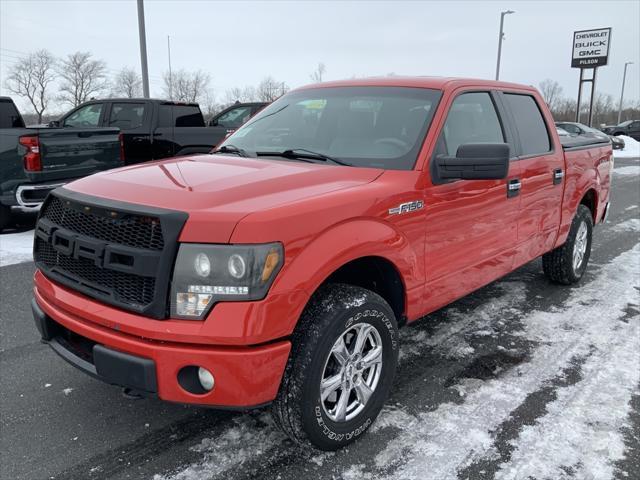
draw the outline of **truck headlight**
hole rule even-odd
[[[264,298],[284,260],[283,248],[280,243],[253,245],[217,245],[182,243],[179,249],[172,279],[170,309],[172,318],[201,319],[206,315],[213,304],[220,301],[244,301],[259,300]]]

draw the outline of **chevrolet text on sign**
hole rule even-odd
[[[591,68],[606,65],[608,61],[609,48],[611,35],[611,27],[599,29],[574,32],[573,45],[573,50],[571,67],[576,68]]]

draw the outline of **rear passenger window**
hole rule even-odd
[[[504,97],[513,114],[516,127],[518,131],[521,143],[522,150],[521,155],[526,156],[544,154],[551,150],[550,138],[541,112],[535,100],[532,96],[519,94],[511,94],[505,93]]]
[[[143,125],[144,115],[144,103],[114,103],[112,106],[110,115],[109,126],[117,127],[123,130],[128,130],[137,128]]]
[[[159,127],[201,127],[205,126],[204,119],[198,106],[192,105],[161,104],[159,108],[159,119],[158,121]]]
[[[463,93],[455,99],[451,107],[437,145],[437,153],[455,157],[459,145],[470,143],[505,143],[504,136],[496,110],[489,93],[485,92]]]

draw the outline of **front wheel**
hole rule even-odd
[[[290,438],[302,445],[310,445],[323,450],[335,450],[352,442],[368,429],[379,413],[389,393],[395,373],[399,349],[397,323],[391,307],[378,295],[366,289],[344,284],[330,284],[320,288],[308,305],[292,338],[292,350],[279,392],[273,404],[272,410],[275,421]]]
[[[546,276],[554,282],[568,285],[578,282],[581,278],[586,270],[590,255],[592,240],[593,224],[593,220],[591,212],[585,205],[579,205],[578,209],[574,218],[565,244],[542,256],[543,270]]]

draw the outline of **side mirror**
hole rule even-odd
[[[55,128],[60,127],[60,121],[58,120],[53,120],[48,123],[49,128],[50,127]]]
[[[218,120],[216,119],[211,119],[209,125],[210,126],[218,126]]]
[[[505,143],[470,143],[459,146],[455,157],[440,155],[436,157],[436,161],[437,173],[440,179],[444,180],[451,179],[463,179],[468,180],[475,179],[496,180],[506,178],[508,174],[509,162],[509,145]]]

